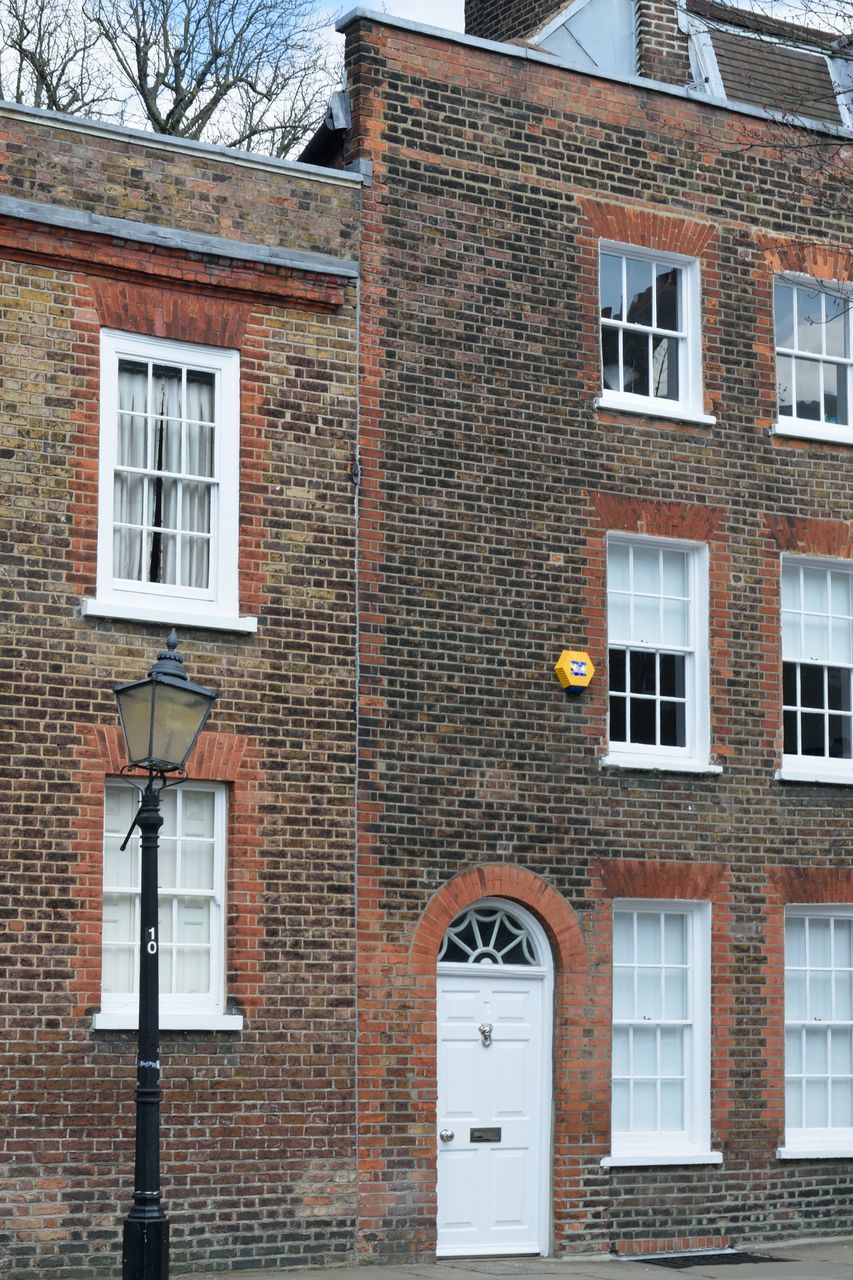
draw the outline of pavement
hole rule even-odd
[[[655,1260],[616,1258],[610,1255],[591,1255],[566,1258],[463,1259],[393,1265],[364,1263],[358,1266],[276,1270],[244,1270],[192,1276],[191,1280],[253,1280],[394,1280],[475,1280],[479,1277],[503,1277],[521,1280],[662,1280],[679,1277],[685,1280],[853,1280],[853,1237],[843,1239],[804,1241],[783,1244],[742,1246],[737,1250],[713,1254],[658,1255]]]

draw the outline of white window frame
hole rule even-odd
[[[661,252],[629,244],[600,240],[599,245],[599,279],[597,287],[597,306],[599,337],[599,363],[602,391],[596,402],[597,407],[713,425],[715,418],[704,413],[702,374],[702,351],[700,269],[697,258],[666,252]],[[604,320],[601,315],[600,276],[601,257],[605,254],[649,261],[681,270],[682,288],[681,305],[682,331],[654,330],[621,321]],[[606,325],[631,332],[659,332],[678,336],[678,362],[679,396],[677,400],[604,388],[601,329]]]
[[[648,645],[633,643],[627,647],[655,652],[682,652],[685,656],[686,733],[684,747],[614,741],[610,738],[608,689],[608,751],[602,762],[603,766],[651,769],[663,769],[708,773],[722,772],[721,766],[710,763],[709,650],[708,615],[709,611],[708,548],[706,544],[678,539],[657,538],[644,535],[609,532],[607,539],[608,560],[610,547],[615,544],[637,546],[644,545],[660,549],[681,551],[687,554],[690,597],[689,623],[692,644],[682,647],[664,644]],[[609,582],[608,584],[608,666],[611,643],[621,649],[622,642],[612,643],[610,633]]]
[[[208,994],[159,994],[159,1017],[161,1030],[240,1030],[243,1024],[242,1015],[225,1013],[226,910],[225,906],[227,846],[227,789],[225,784],[210,782],[187,782],[179,789],[211,792],[214,797],[214,883],[211,898],[210,936],[211,940],[210,963],[211,988]],[[101,993],[101,1010],[94,1014],[93,1023],[95,1029],[129,1029],[138,1027],[138,990],[125,993]],[[132,792],[134,813],[138,807],[137,789],[120,779],[108,778],[105,787],[124,787]],[[134,939],[133,980],[138,984],[138,955],[139,939]],[[139,886],[134,889],[134,914],[138,923]],[[104,857],[104,893],[112,889],[106,882],[106,861]],[[124,893],[127,887],[122,886],[113,891]],[[181,895],[170,894],[172,900]]]
[[[240,352],[154,338],[106,329],[101,331],[100,436],[97,579],[95,598],[83,600],[83,615],[150,621],[168,625],[196,626],[242,632],[256,631],[257,619],[239,616],[238,558],[239,520]],[[216,377],[214,473],[211,520],[210,580],[208,588],[202,589],[116,578],[113,568],[114,477],[117,464],[118,380],[119,361],[124,358],[187,366],[210,372]]]
[[[777,1149],[777,1157],[783,1159],[853,1157],[853,1126],[835,1127],[807,1127],[790,1125],[788,1078],[795,1075],[804,1081],[808,1078],[805,1069],[805,1035],[801,1046],[803,1071],[792,1072],[788,1045],[789,1033],[795,1030],[806,1032],[811,1029],[827,1032],[829,1038],[826,1072],[811,1072],[813,1077],[825,1077],[830,1092],[832,1039],[831,1033],[834,1029],[853,1030],[853,1020],[809,1018],[807,1007],[805,1019],[793,1019],[789,1018],[788,988],[789,970],[809,971],[808,958],[805,966],[790,965],[788,923],[793,918],[812,918],[851,921],[853,917],[853,904],[791,904],[785,907],[785,973],[786,985],[785,1008],[785,1145]],[[848,981],[853,982],[853,967],[839,966],[831,962],[827,971],[834,976],[841,967],[848,973]],[[836,1076],[849,1078],[852,1072],[838,1070]],[[835,989],[835,982],[831,981],[831,990]]]
[[[853,758],[811,756],[785,753],[783,745],[782,764],[776,775],[779,780],[849,785],[853,785]],[[820,570],[828,575],[833,572],[846,574],[851,580],[851,591],[853,591],[853,561],[827,558],[783,555],[780,564],[780,618],[784,614],[782,584],[785,566],[790,566]],[[780,647],[782,668],[786,661],[795,662],[798,666],[810,665],[808,657],[802,652],[800,659],[785,656],[784,625],[780,625]],[[853,664],[815,660],[813,664],[822,668],[837,667],[850,669],[853,682]],[[801,597],[800,614],[803,618],[808,611],[804,610]],[[783,715],[787,705],[784,701],[784,682],[783,678]],[[826,613],[827,620],[836,615]]]
[[[773,303],[774,317],[774,359],[776,363],[777,408],[773,430],[776,434],[848,445],[853,443],[853,286],[850,282],[826,281],[798,273],[782,272],[773,277],[774,293]],[[775,286],[778,283],[791,287],[843,298],[849,303],[844,319],[847,327],[848,356],[840,357],[780,347],[777,338],[777,323],[775,305]],[[799,358],[820,366],[830,364],[846,371],[848,413],[850,420],[847,425],[836,424],[810,419],[798,418],[795,414],[783,416],[779,410],[779,357],[794,360]],[[821,373],[821,387],[824,380]],[[794,401],[792,408],[797,409]]]
[[[680,1025],[685,1026],[684,1049],[685,1125],[682,1131],[611,1132],[611,1154],[600,1161],[603,1167],[701,1163],[717,1164],[722,1162],[722,1153],[712,1151],[710,1130],[711,946],[711,904],[705,901],[630,899],[613,901],[613,917],[618,911],[637,916],[644,914],[680,914],[687,920],[687,994],[688,1016]],[[614,1007],[613,1027],[636,1024],[640,1019],[616,1020]],[[644,1025],[663,1026],[665,1019],[653,1022],[643,1018]]]

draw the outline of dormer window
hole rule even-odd
[[[803,28],[707,0],[689,0],[686,22],[695,81],[713,97],[762,108],[793,120],[853,128],[853,57],[828,33]]]

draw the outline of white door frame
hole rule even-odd
[[[475,899],[456,915],[474,908],[500,908],[513,915],[528,929],[543,962],[541,966],[488,966],[489,978],[516,977],[538,978],[543,984],[540,1069],[539,1085],[541,1101],[538,1141],[540,1201],[538,1212],[539,1239],[542,1243],[540,1256],[549,1256],[551,1236],[553,1079],[554,967],[552,950],[546,932],[538,919],[528,910],[513,900],[497,897]],[[440,962],[437,966],[437,973],[449,975],[468,975],[480,965]]]

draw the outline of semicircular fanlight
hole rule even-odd
[[[541,963],[532,937],[527,927],[507,910],[501,907],[473,906],[455,918],[447,928],[438,956],[438,961],[469,964],[537,966]]]

